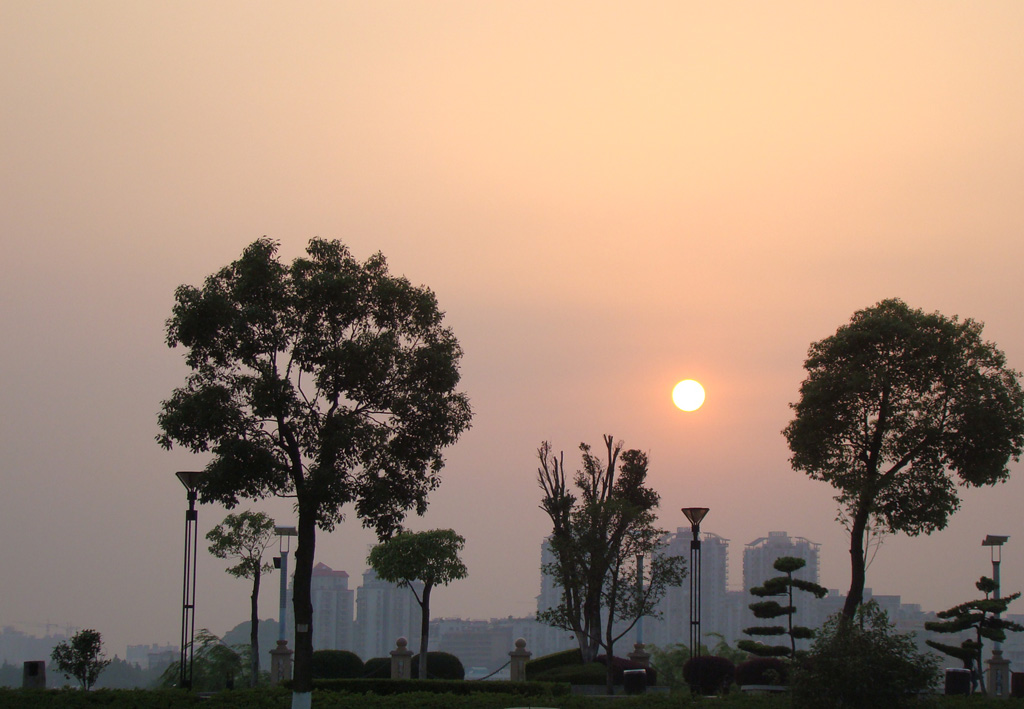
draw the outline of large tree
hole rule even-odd
[[[199,489],[202,501],[233,507],[243,498],[294,496],[299,519],[294,580],[295,660],[293,707],[311,704],[312,608],[310,585],[314,561],[316,529],[332,531],[350,504],[363,523],[384,539],[399,531],[407,511],[425,512],[428,493],[438,486],[443,452],[470,424],[471,412],[467,397],[457,389],[462,351],[453,333],[445,326],[433,292],[389,274],[384,257],[379,253],[360,263],[341,242],[312,239],[305,255],[286,265],[279,260],[277,243],[264,237],[248,246],[237,260],[207,278],[202,287],[179,286],[167,328],[167,344],[184,347],[191,375],[161,406],[158,442],[169,449],[174,443],[198,453],[212,453]]]
[[[446,586],[452,581],[465,578],[468,572],[459,555],[465,544],[465,539],[450,529],[438,529],[422,532],[404,532],[396,535],[371,549],[367,562],[380,578],[411,590],[421,608],[421,626],[418,670],[420,679],[426,679],[428,675],[427,667],[431,592],[436,585]],[[417,592],[414,581],[423,582],[422,594]]]
[[[223,522],[208,532],[205,538],[210,542],[209,551],[215,556],[222,559],[236,559],[237,563],[225,570],[237,578],[253,579],[250,597],[250,644],[251,652],[250,685],[256,687],[259,680],[260,661],[259,656],[259,624],[258,603],[262,574],[271,570],[274,565],[263,562],[263,555],[273,539],[275,526],[273,519],[263,513],[246,510],[238,514],[228,514]]]
[[[640,450],[623,450],[623,444],[605,435],[605,457],[594,454],[588,444],[580,444],[583,466],[570,480],[562,454],[555,455],[546,441],[539,448],[538,482],[543,492],[541,507],[549,516],[554,527],[547,542],[554,560],[543,568],[561,589],[560,603],[537,614],[539,621],[575,633],[584,662],[592,662],[602,646],[611,658],[615,641],[634,626],[641,616],[656,614],[655,608],[669,586],[679,585],[685,575],[683,558],[664,556],[664,531],[655,527],[659,495],[647,486],[648,456]],[[636,557],[642,554],[650,558],[641,587],[635,585]],[[609,683],[613,663],[609,662]],[[616,618],[622,622],[615,628]]]
[[[1024,443],[1024,399],[1017,372],[1007,366],[1003,352],[981,337],[982,323],[914,310],[896,298],[859,311],[832,336],[811,345],[805,365],[807,376],[801,386],[799,401],[791,406],[796,415],[784,431],[792,454],[791,463],[814,479],[828,482],[839,491],[835,498],[850,520],[851,585],[842,614],[851,619],[863,598],[865,579],[865,534],[871,521],[885,531],[916,535],[942,529],[960,503],[957,487],[990,485],[1008,478],[1008,461],[1018,460]]]

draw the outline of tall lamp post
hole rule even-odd
[[[991,657],[987,664],[989,665],[988,692],[991,696],[1000,697],[1008,697],[1009,661],[1002,657],[1001,643],[995,641]],[[1009,538],[1009,536],[987,535],[981,545],[989,547],[993,572],[992,578],[995,585],[993,597],[998,600],[1000,596],[1000,578],[1001,548]]]
[[[699,656],[700,652],[701,581],[701,553],[700,524],[710,509],[693,507],[681,510],[691,524],[690,567],[690,582],[689,586],[690,596],[690,651],[691,657]]]
[[[180,670],[179,687],[191,690],[193,674],[194,644],[196,568],[197,534],[197,512],[195,505],[197,498],[197,487],[204,474],[202,471],[178,471],[176,475],[187,491],[188,508],[185,519],[184,568],[181,636],[180,653]]]
[[[279,636],[276,647],[272,652],[271,683],[276,684],[291,679],[291,657],[293,653],[287,646],[286,629],[287,599],[288,559],[291,537],[297,536],[297,529],[293,526],[275,526],[275,532],[279,537],[279,550],[280,556],[274,559],[275,564],[280,570]]]

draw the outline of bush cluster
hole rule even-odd
[[[318,650],[313,652],[311,667],[314,679],[327,679],[358,678],[364,675],[364,663],[355,653],[345,650]]]
[[[709,655],[700,655],[692,657],[684,663],[683,674],[685,680],[695,694],[708,695],[714,695],[725,692],[732,683],[735,676],[735,664],[727,658]]]

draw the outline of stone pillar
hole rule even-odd
[[[634,650],[628,655],[629,659],[639,663],[646,668],[650,666],[650,654],[645,651],[645,645],[642,643],[636,643],[634,646]]]
[[[390,651],[391,661],[391,679],[411,679],[411,659],[414,653],[407,648],[408,642],[405,637],[399,637],[396,642],[396,649]]]
[[[510,660],[510,680],[514,682],[526,681],[526,662],[532,654],[531,652],[526,650],[526,642],[524,638],[520,638],[515,641],[515,649],[509,652]]]
[[[292,676],[292,661],[293,651],[287,647],[287,640],[278,640],[276,648],[270,651],[271,659],[271,685],[277,685],[284,681],[290,680]]]
[[[1010,696],[1010,670],[1009,672],[1010,661],[1003,658],[1001,649],[993,649],[992,656],[986,663],[988,666],[988,672],[987,693],[990,697],[1001,698],[1006,698]]]
[[[46,680],[45,661],[39,661],[25,661],[23,664],[23,688],[30,689],[46,689]]]

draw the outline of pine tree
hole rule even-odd
[[[759,597],[786,597],[789,603],[784,606],[774,600],[761,601],[748,605],[758,619],[772,619],[786,617],[788,625],[757,626],[744,629],[744,634],[762,636],[778,636],[789,635],[790,645],[768,645],[754,640],[742,640],[737,643],[738,648],[755,655],[767,657],[784,657],[793,660],[797,655],[796,640],[814,637],[814,631],[808,627],[793,625],[793,615],[796,611],[793,601],[794,589],[798,589],[812,594],[819,599],[827,595],[827,589],[813,582],[793,577],[793,573],[806,565],[806,560],[795,557],[780,557],[774,563],[772,567],[786,575],[770,578],[761,586],[751,588],[751,593]]]

